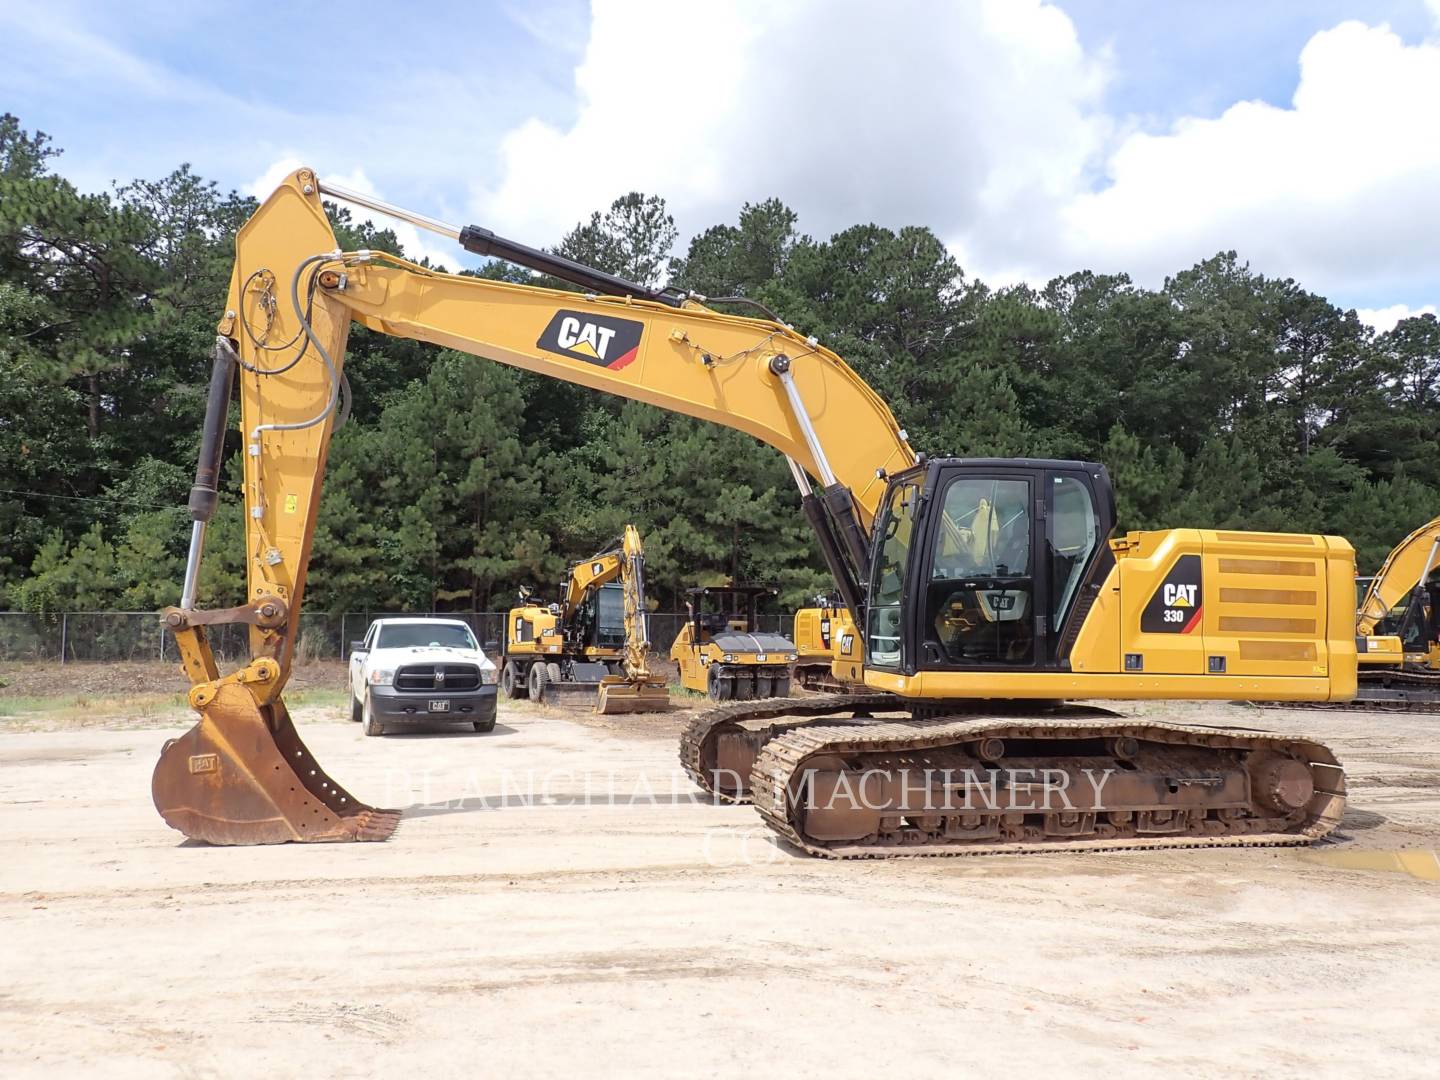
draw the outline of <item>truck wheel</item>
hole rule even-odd
[[[545,665],[546,669],[547,679],[548,683],[558,683],[564,680],[559,663],[554,662],[550,662]]]
[[[493,731],[496,725],[496,720],[492,718],[487,721],[475,721],[473,725],[476,732],[481,733],[489,732]]]
[[[366,694],[363,707],[363,728],[365,736],[381,736],[385,735],[383,723],[375,713],[369,694]]]
[[[536,663],[531,667],[529,675],[529,698],[536,703],[543,703],[545,688],[549,681],[547,667],[544,663]]]
[[[792,676],[788,673],[776,678],[774,684],[774,696],[777,698],[787,698],[791,696],[792,686]]]
[[[363,717],[363,706],[361,700],[355,697],[352,690],[350,721],[357,723],[361,722]]]
[[[715,701],[729,701],[733,692],[734,683],[732,679],[721,678],[715,668],[710,668],[708,675],[708,696]]]
[[[525,697],[528,691],[524,677],[519,673],[513,660],[507,660],[502,669],[500,680],[501,688],[506,697],[513,700]]]

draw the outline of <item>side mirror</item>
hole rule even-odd
[[[364,641],[352,641],[350,644],[350,650],[352,655],[358,653],[364,653],[369,651],[365,647]]]
[[[499,645],[498,641],[493,640],[489,640],[484,643],[483,651],[487,654],[499,653]]]

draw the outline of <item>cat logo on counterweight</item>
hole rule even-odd
[[[1203,607],[1202,598],[1201,559],[1199,555],[1187,554],[1177,560],[1149,600],[1141,616],[1141,632],[1191,634],[1200,626]]]
[[[536,342],[536,348],[613,370],[621,370],[636,358],[644,324],[637,321],[598,316],[594,314],[570,310],[561,310],[556,312]]]

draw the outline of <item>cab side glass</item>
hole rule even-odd
[[[1057,629],[1063,625],[1073,605],[1087,567],[1100,539],[1099,521],[1093,496],[1088,488],[1075,477],[1053,476],[1051,480],[1051,509],[1049,525],[1049,553],[1051,625]]]
[[[887,501],[880,530],[881,544],[874,568],[867,612],[866,646],[868,663],[872,666],[894,668],[900,666],[902,655],[903,605],[915,511],[920,497],[920,485],[904,482],[893,489]]]

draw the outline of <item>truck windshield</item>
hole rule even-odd
[[[387,625],[381,626],[376,648],[400,648],[433,646],[479,650],[468,626],[446,623],[423,624],[418,623]]]

